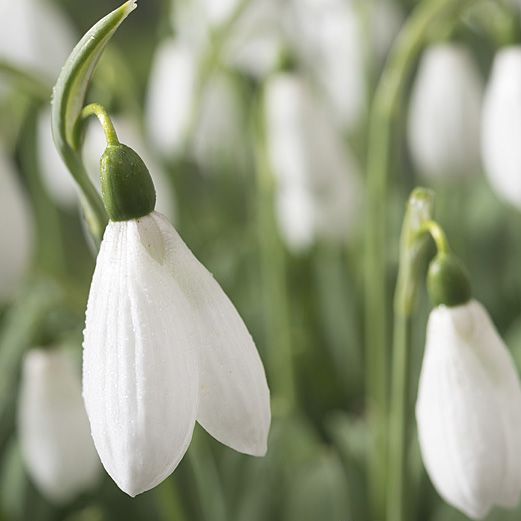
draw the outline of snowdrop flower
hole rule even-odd
[[[289,247],[295,251],[304,250],[318,239],[345,241],[353,231],[359,209],[358,204],[361,189],[357,165],[338,133],[332,126],[325,112],[316,102],[304,81],[295,75],[284,73],[272,77],[267,84],[265,95],[265,108],[267,151],[271,166],[278,183],[276,202],[280,230]]]
[[[231,78],[222,73],[213,75],[204,87],[199,108],[197,102],[199,57],[191,48],[175,40],[169,40],[160,46],[151,72],[146,113],[147,127],[152,141],[164,157],[172,158],[186,150],[202,168],[210,169],[223,160],[237,164],[244,160],[242,147],[238,146],[244,135],[243,115],[238,102],[238,92]]]
[[[0,146],[0,275],[0,302],[4,301],[11,297],[28,269],[31,258],[34,234],[32,217],[28,202],[20,184],[13,166],[10,160]]]
[[[100,249],[89,295],[84,336],[84,396],[96,448],[107,471],[122,490],[132,496],[150,489],[167,477],[176,467],[188,448],[196,420],[219,441],[241,452],[259,456],[266,452],[270,417],[269,392],[262,364],[252,339],[238,313],[213,277],[198,261],[166,218],[154,210],[155,197],[151,179],[141,159],[128,146],[109,146],[102,157],[102,192],[110,219]]]
[[[453,297],[452,302],[434,299],[437,305],[429,317],[425,352],[420,378],[416,414],[421,451],[425,466],[435,488],[446,501],[473,519],[483,519],[494,505],[510,508],[517,506],[521,489],[521,386],[511,356],[483,306],[470,298],[470,291],[458,289],[458,278],[453,273],[446,276],[440,275],[439,262],[435,261],[431,267],[429,277],[436,273],[450,285],[449,289]]]
[[[18,425],[22,455],[28,472],[40,490],[53,502],[62,504],[72,500],[79,494],[95,486],[100,476],[101,466],[90,433],[89,425],[81,393],[80,376],[76,369],[71,356],[67,351],[55,349],[34,349],[27,353],[24,360],[18,409]]]
[[[358,124],[365,109],[366,99],[366,84],[362,26],[357,7],[353,1],[337,0],[292,0],[294,27],[293,42],[300,61],[317,84],[319,90],[324,96],[332,119],[342,128],[352,130]]]
[[[228,65],[256,78],[264,78],[277,67],[283,53],[285,45],[285,40],[282,20],[284,9],[277,0],[251,0],[236,21],[229,36],[223,52],[223,59]]]
[[[512,46],[499,51],[495,58],[485,97],[482,124],[482,154],[485,170],[492,186],[503,199],[521,209],[521,151],[519,145],[521,134],[521,46]]]
[[[479,135],[482,95],[482,87],[480,77],[472,58],[465,48],[452,44],[443,44],[431,47],[426,50],[421,60],[417,77],[414,84],[409,114],[408,137],[410,151],[419,173],[428,178],[435,179],[450,178],[474,174],[479,168]]]
[[[0,39],[0,59],[6,60],[24,68],[35,71],[51,79],[56,77],[76,40],[69,24],[62,14],[51,2],[44,0],[0,0],[0,18],[1,22]]]

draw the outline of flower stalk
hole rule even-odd
[[[387,304],[386,277],[386,203],[387,181],[391,166],[391,152],[393,144],[393,130],[404,89],[417,58],[433,25],[440,23],[460,13],[479,0],[429,0],[419,4],[404,27],[393,48],[376,90],[370,115],[369,130],[367,177],[368,189],[365,278],[366,299],[365,303],[366,337],[366,392],[367,414],[374,430],[373,447],[370,451],[369,474],[371,503],[374,507],[373,517],[377,520],[384,519],[386,482],[386,436],[388,412],[387,338],[386,309]]]

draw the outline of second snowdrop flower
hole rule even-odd
[[[121,489],[132,496],[150,489],[167,477],[176,467],[188,448],[196,420],[219,441],[241,452],[259,456],[266,452],[270,417],[269,392],[263,366],[252,339],[237,311],[213,277],[197,260],[165,217],[154,211],[155,193],[150,176],[143,162],[130,148],[119,144],[109,146],[101,158],[102,192],[110,221],[103,237],[89,296],[84,337],[84,396],[95,444],[105,468]]]
[[[521,488],[521,391],[519,378],[508,350],[496,330],[487,312],[480,303],[470,298],[470,289],[465,275],[458,261],[450,254],[441,253],[431,264],[428,281],[431,298],[436,306],[429,317],[425,353],[420,378],[416,414],[421,452],[425,466],[435,488],[446,501],[473,519],[483,519],[494,505],[513,509],[518,504]]]

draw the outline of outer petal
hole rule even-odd
[[[194,256],[168,221],[161,214],[153,213],[162,232],[165,243],[167,263],[171,272],[188,298],[197,316],[200,338],[198,351],[200,371],[200,401],[197,420],[215,438],[238,451],[258,456],[264,455],[267,449],[267,438],[271,419],[268,387],[263,366],[250,334],[237,311],[214,278]]]
[[[482,124],[482,152],[485,169],[490,182],[500,197],[521,209],[521,149],[519,145],[521,137],[521,45],[504,49],[496,55],[485,97]]]
[[[89,425],[81,393],[80,377],[68,352],[59,350],[33,350],[27,354],[24,361],[18,410],[18,424],[22,453],[28,472],[37,485],[48,498],[57,503],[64,503],[73,499],[80,493],[95,485],[100,476],[101,466],[90,433]]]
[[[448,178],[477,173],[479,169],[480,153],[480,127],[482,87],[479,73],[469,53],[465,48],[454,45],[437,45],[428,49],[423,56],[413,90],[409,117],[408,140],[413,158],[420,173],[427,177],[436,178]],[[446,78],[452,78],[449,83]]]
[[[426,350],[421,374],[416,412],[420,442],[424,463],[434,485],[445,500],[473,518],[482,519],[494,504],[511,505],[517,498],[521,485],[517,469],[521,439],[520,432],[519,410],[510,419],[511,409],[521,408],[519,388],[509,356],[483,308],[474,300],[465,305],[453,308],[439,307],[432,312],[429,320]],[[505,404],[505,394],[513,391],[513,406]]]
[[[495,501],[498,505],[508,508],[513,508],[518,504],[521,491],[521,387],[518,374],[511,356],[503,341],[497,332],[486,310],[477,302],[473,302],[471,308],[474,324],[481,324],[479,340],[475,345],[484,365],[488,371],[489,377],[494,387],[496,398],[496,408],[501,416],[505,448],[507,455],[503,472],[503,479],[498,489],[499,493]]]
[[[12,165],[0,147],[0,278],[0,302],[10,297],[20,282],[28,267],[31,258],[33,238],[33,224],[28,202],[19,183]]]
[[[99,254],[88,301],[84,347],[84,396],[96,448],[107,471],[122,490],[133,496],[150,489],[162,481],[174,470],[186,451],[191,439],[197,411],[198,382],[195,357],[192,346],[194,338],[191,311],[183,294],[166,267],[164,254],[166,247],[154,219],[148,216],[137,220],[108,224]]]

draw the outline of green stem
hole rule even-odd
[[[273,201],[275,188],[274,178],[269,164],[264,137],[261,102],[256,114],[255,149],[256,170],[257,182],[257,193],[258,231],[262,277],[262,286],[264,290],[265,298],[267,343],[269,347],[269,358],[271,367],[270,374],[275,396],[282,399],[284,410],[289,411],[294,409],[296,402],[296,395],[289,313],[289,305],[287,295],[287,285],[285,269],[285,255],[276,224]]]
[[[429,220],[423,224],[418,232],[418,236],[420,237],[428,233],[432,238],[436,246],[438,253],[444,254],[448,254],[450,250],[447,238],[445,233],[439,224],[433,220]]]
[[[410,365],[411,321],[410,317],[399,313],[395,313],[393,335],[392,391],[391,395],[389,427],[389,467],[390,473],[387,492],[387,521],[406,521],[408,514],[406,510],[408,482],[407,456],[409,431],[409,413],[408,409],[410,381]]]
[[[105,108],[101,104],[93,103],[84,107],[81,112],[77,122],[78,128],[80,128],[90,116],[96,116],[100,123],[104,131],[107,143],[110,146],[116,146],[120,144],[117,134],[109,115]],[[74,133],[78,136],[79,134],[79,129]]]
[[[187,521],[178,489],[174,483],[172,478],[166,480],[154,489],[154,493],[159,513],[159,518],[164,521]]]
[[[390,169],[395,117],[398,113],[403,91],[416,60],[425,42],[429,30],[440,21],[458,13],[479,0],[428,0],[419,4],[405,25],[393,48],[376,90],[370,117],[369,130],[367,177],[368,188],[365,285],[366,289],[365,311],[366,333],[366,382],[367,410],[369,421],[373,424],[374,446],[370,451],[369,474],[371,497],[371,503],[374,507],[373,520],[380,521],[384,516],[386,482],[386,441],[388,397],[387,373],[388,359],[386,341],[387,333],[386,248],[386,209],[387,181]]]

